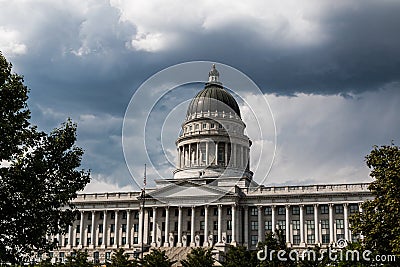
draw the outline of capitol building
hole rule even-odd
[[[108,192],[79,194],[73,202],[81,213],[65,235],[56,236],[60,246],[50,254],[54,260],[62,261],[75,249],[87,249],[90,258],[96,262],[103,262],[110,258],[114,249],[124,248],[132,257],[152,248],[159,248],[166,251],[169,257],[178,260],[189,252],[191,247],[212,247],[215,254],[228,249],[230,245],[256,249],[257,243],[263,241],[266,233],[281,229],[285,234],[287,246],[301,249],[306,247],[336,245],[338,240],[344,239],[350,241],[357,239],[358,235],[350,231],[349,217],[360,210],[360,203],[372,198],[367,183],[311,185],[272,186],[257,184],[253,179],[253,173],[250,168],[250,153],[252,142],[245,132],[246,125],[242,118],[238,103],[235,99],[223,86],[219,78],[219,73],[214,64],[204,87],[190,102],[180,134],[176,141],[178,160],[172,178],[157,180],[155,188],[147,188],[143,197],[141,191],[112,193]]]

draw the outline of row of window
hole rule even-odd
[[[334,205],[334,212],[337,214],[342,214],[344,213],[344,209],[343,205],[339,204],[340,205]],[[319,209],[321,214],[329,214],[329,206],[327,205],[319,205]],[[358,205],[356,204],[350,204],[349,206],[349,210],[350,214],[353,214],[358,212]],[[314,206],[309,205],[305,205],[305,213],[308,214],[314,214]],[[298,206],[291,206],[292,215],[299,215],[300,213],[300,207]],[[285,215],[286,213],[286,208],[278,205],[277,210],[277,214],[280,215]],[[250,210],[250,215],[253,216],[258,216],[258,208],[256,207],[251,207]],[[272,215],[272,208],[270,207],[265,207],[264,211],[264,215]]]
[[[127,213],[126,211],[122,211],[122,219],[127,219]],[[134,219],[139,219],[139,213],[140,212],[136,211],[134,213]],[[92,212],[89,212],[87,216],[88,221],[89,220],[92,220]],[[111,219],[115,219],[115,213],[114,211],[110,213],[110,215]],[[100,212],[99,214],[99,218],[102,219],[104,219],[104,212]],[[77,220],[80,220],[81,218],[81,213],[78,213],[77,218]]]
[[[199,131],[200,129],[200,124],[201,126],[203,130],[210,129],[214,129],[219,128],[217,129],[222,129],[223,127],[221,124],[212,122],[213,123],[209,123],[209,129],[208,127],[207,129],[208,123],[206,123],[198,124],[198,123],[193,125],[189,125],[184,128],[184,131],[185,133],[193,131],[193,128],[195,131]],[[230,125],[227,125],[227,129],[230,129]],[[236,130],[236,127],[233,127],[234,131]]]
[[[344,219],[336,219],[336,229],[344,229]],[[284,220],[278,220],[277,222],[279,229],[285,230],[286,228],[286,221]],[[293,230],[300,230],[300,220],[292,220]],[[306,220],[307,229],[315,229],[315,224],[314,220]],[[329,220],[321,220],[321,228],[324,229],[329,229]],[[253,230],[258,230],[258,221],[251,221],[250,224],[250,229]],[[272,230],[272,221],[265,221],[265,224],[264,229],[267,230]]]

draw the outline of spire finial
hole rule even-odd
[[[208,81],[210,82],[219,83],[219,73],[217,69],[216,68],[215,63],[214,65],[213,63],[212,68],[209,73],[209,79]]]

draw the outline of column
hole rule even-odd
[[[192,166],[192,154],[191,147],[191,143],[189,143],[188,148],[188,153],[189,165],[188,163],[189,167]]]
[[[191,209],[191,241],[190,245],[191,247],[195,247],[195,230],[194,232],[195,226],[195,206],[192,206]]]
[[[264,240],[263,236],[263,232],[264,226],[263,228],[263,223],[262,216],[263,214],[262,210],[263,212],[262,206],[259,206],[257,207],[258,211],[258,242],[263,242]]]
[[[181,237],[182,231],[182,208],[183,207],[179,206],[178,219],[178,241],[177,245],[178,247],[182,247],[182,235]]]
[[[205,218],[204,235],[204,246],[208,246],[209,245],[208,240],[208,205],[207,205],[204,207],[205,211]]]
[[[231,208],[232,210],[232,215],[231,213],[232,219],[231,219],[232,221],[232,240],[231,244],[235,246],[236,246],[236,204],[233,204]]]
[[[329,203],[329,223],[330,239],[330,243],[334,243],[334,230],[333,213],[333,204],[331,203]]]
[[[218,165],[218,159],[219,161],[218,156],[218,142],[215,142],[215,165]]]
[[[343,205],[344,217],[344,237],[346,241],[349,241],[349,229],[348,225],[349,227],[348,220],[348,203],[344,203]]]
[[[206,151],[205,158],[206,156],[205,163],[207,167],[209,164],[209,143],[207,140],[206,145]]]
[[[131,211],[129,209],[125,212],[127,212],[126,229],[126,247],[130,248],[130,239],[131,241],[130,234],[131,234],[130,227],[130,215]]]
[[[233,158],[232,162],[232,166],[235,167],[236,167],[237,163],[236,165],[237,161],[237,154],[236,150],[237,150],[236,148],[237,144],[235,143],[231,143],[231,146],[233,146],[233,153],[232,157],[233,155],[232,159]]]
[[[300,219],[300,244],[301,246],[305,245],[304,230],[304,205],[299,205],[300,207],[300,217],[299,215]]]
[[[73,243],[73,237],[72,233],[73,229],[72,230],[72,225],[69,225],[68,230],[69,228],[68,235],[69,241],[67,247],[67,248],[71,248]]]
[[[248,231],[249,227],[249,221],[248,210],[248,206],[244,206],[244,227],[245,225],[244,230],[244,246],[248,246],[249,245],[248,238],[249,240],[249,235]]]
[[[115,222],[114,220],[115,225],[114,242],[114,247],[118,247],[120,242],[119,241],[119,233],[118,220],[118,216],[119,210],[115,210]]]
[[[157,245],[157,233],[156,229],[157,231],[156,221],[157,211],[157,207],[153,207],[153,220],[152,225],[153,231],[152,238],[152,242],[151,246],[156,247]]]
[[[164,243],[164,247],[169,247],[169,238],[168,240],[169,236],[169,207],[167,207],[169,206],[165,207],[166,212],[165,221],[165,227],[164,240],[165,238]]]
[[[240,152],[241,150],[240,154],[241,152],[240,157],[240,165],[241,163],[240,167],[243,168],[244,164],[244,147],[242,146],[240,146]]]
[[[227,142],[223,143],[225,144],[225,148],[224,146],[225,151],[223,152],[225,152],[224,155],[225,153],[224,166],[226,166],[228,165],[228,144]]]
[[[83,228],[84,220],[84,211],[81,211],[80,227],[80,242],[79,247],[82,248],[84,243],[83,242],[83,234],[84,226]]]
[[[315,244],[316,244],[320,243],[319,236],[319,227],[318,210],[318,204],[314,204],[314,220],[315,236]]]
[[[222,241],[222,205],[220,205],[222,204],[218,205],[218,243],[220,244],[224,243]]]
[[[105,248],[107,243],[106,244],[107,236],[107,210],[104,210],[103,223],[103,232],[102,247]]]
[[[286,209],[285,213],[286,219],[285,227],[286,231],[285,229],[286,235],[286,244],[290,245],[290,217],[289,219],[290,212],[289,214],[290,210],[290,205],[286,205],[285,207]]]
[[[143,240],[142,239],[142,232],[144,231],[143,222],[143,218],[144,214],[143,207],[140,207],[139,210],[139,221],[138,238],[138,244],[140,244],[145,241]]]
[[[272,233],[275,233],[276,229],[276,216],[275,218],[276,207],[277,206],[273,205],[271,207],[271,214],[272,220],[271,218],[272,224]]]
[[[96,215],[95,211],[92,211],[91,229],[91,247],[97,246],[96,245],[96,241],[95,224],[95,215]]]
[[[196,150],[197,156],[196,154],[197,162],[197,166],[200,166],[201,162],[200,164],[200,144],[198,141],[197,144]]]

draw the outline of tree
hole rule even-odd
[[[256,256],[256,253],[249,251],[246,247],[242,246],[236,246],[238,247],[230,246],[227,252],[223,255],[222,256],[222,263],[221,261],[222,266],[227,267],[234,267],[238,266],[245,267],[256,267],[258,263]]]
[[[146,267],[169,267],[173,265],[176,261],[172,261],[166,256],[166,252],[159,249],[153,249],[150,253],[145,256],[144,257],[140,262],[141,266]]]
[[[192,248],[190,253],[187,255],[187,259],[181,261],[182,266],[185,267],[210,267],[214,265],[215,260],[212,255],[212,248],[210,248],[206,249],[201,247],[196,247],[198,248]]]
[[[93,264],[88,262],[88,254],[87,250],[82,251],[80,250],[76,250],[74,249],[70,256],[67,257],[67,263],[64,265],[67,267],[92,267],[93,265]]]
[[[372,200],[365,201],[361,206],[362,212],[351,217],[352,233],[361,233],[363,237],[363,241],[365,248],[371,251],[375,254],[385,255],[389,254],[400,255],[400,148],[392,144],[389,146],[383,146],[379,147],[375,146],[366,159],[367,166],[371,169],[370,176],[375,180],[369,185],[369,189],[374,197]]]
[[[129,260],[129,256],[128,254],[124,254],[125,250],[122,248],[118,249],[120,250],[114,250],[114,252],[111,258],[111,262],[106,266],[117,267],[132,267],[137,266],[137,263],[135,261]]]
[[[28,91],[21,76],[11,73],[12,65],[0,54],[0,174],[0,261],[15,263],[30,255],[33,251],[44,252],[57,246],[56,240],[48,240],[43,237],[65,233],[68,227],[76,217],[76,211],[71,202],[90,180],[90,173],[83,170],[78,170],[83,153],[82,149],[74,145],[76,138],[76,125],[69,120],[49,134],[40,131],[29,123],[30,113],[26,103]]]

